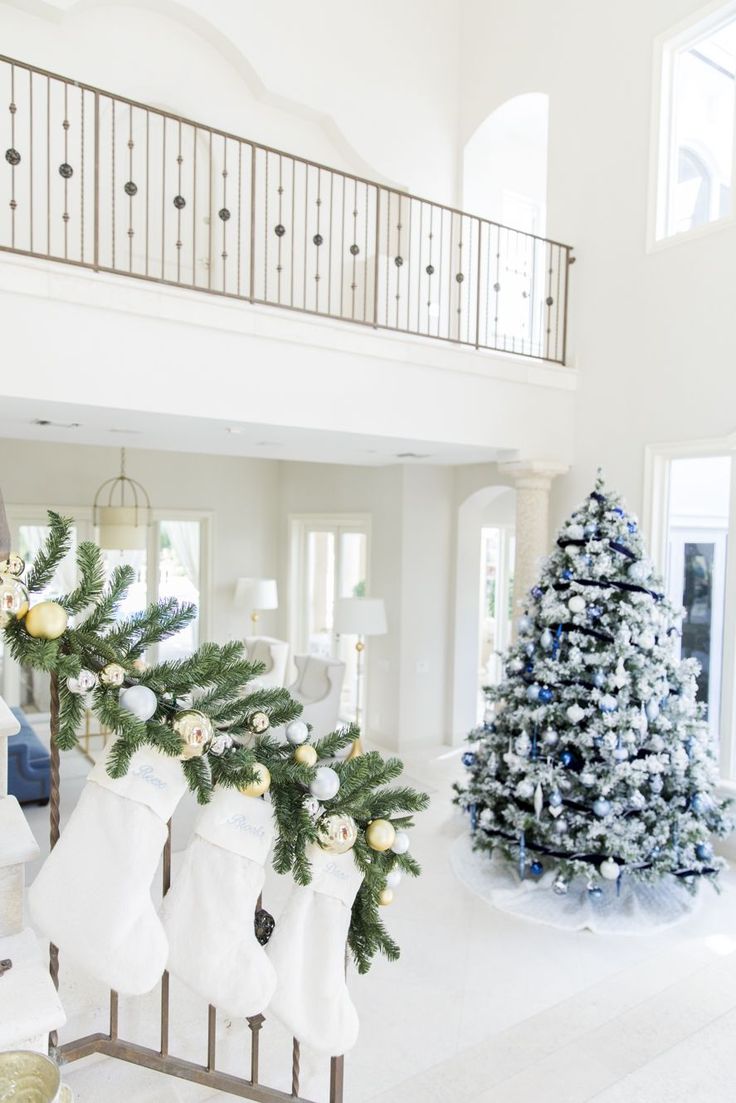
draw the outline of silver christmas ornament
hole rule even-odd
[[[330,767],[325,766],[317,768],[314,779],[311,782],[309,787],[311,795],[320,801],[325,801],[333,799],[337,794],[340,788],[340,782],[339,777],[335,770]]]
[[[295,719],[286,726],[285,732],[287,741],[293,746],[297,746],[305,742],[308,738],[309,732],[307,724],[303,720]]]
[[[150,719],[155,713],[158,706],[158,701],[155,693],[148,687],[141,684],[137,684],[121,691],[119,698],[119,703],[122,708],[131,713],[139,720],[144,722]]]

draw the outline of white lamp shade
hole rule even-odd
[[[334,626],[337,633],[342,634],[365,636],[381,635],[387,633],[387,626],[385,610],[383,599],[375,598],[350,597],[339,599],[336,605]]]
[[[144,550],[147,545],[147,512],[132,506],[104,506],[97,509],[98,543],[103,549],[114,550]]]
[[[252,610],[272,610],[278,608],[278,598],[277,583],[275,579],[239,578],[236,583],[235,596],[235,605]]]

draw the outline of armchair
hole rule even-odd
[[[309,655],[293,656],[298,675],[296,680],[289,688],[291,695],[303,705],[302,719],[311,725],[315,737],[321,738],[333,731],[338,726],[341,693],[345,672],[345,663],[337,660],[327,659]]]
[[[289,643],[270,637],[260,636],[247,636],[244,641],[248,661],[255,661],[264,663],[265,669],[258,679],[261,685],[268,688],[279,688],[283,686],[286,678],[286,671],[289,653]]]

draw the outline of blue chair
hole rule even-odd
[[[14,707],[12,711],[21,725],[20,733],[8,739],[8,792],[16,797],[20,804],[28,803],[47,804],[50,796],[50,755],[36,735],[22,710]]]

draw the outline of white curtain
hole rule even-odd
[[[200,570],[200,527],[198,522],[178,521],[163,521],[161,525],[162,531],[166,533],[171,543],[172,548],[194,588],[199,592]]]

